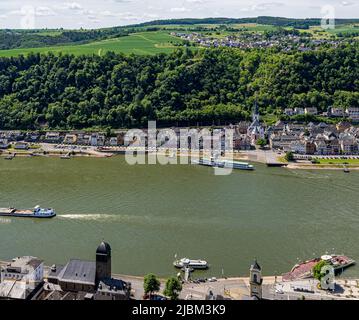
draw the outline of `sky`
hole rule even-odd
[[[0,28],[81,28],[95,28],[125,25],[160,19],[179,18],[232,17],[230,18],[252,17],[264,15],[296,18],[325,17],[329,14],[330,18],[333,12],[336,18],[359,18],[359,0],[276,0],[272,1],[260,0],[76,0],[72,1],[46,0],[0,0]]]

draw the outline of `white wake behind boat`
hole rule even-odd
[[[173,265],[177,268],[181,268],[188,267],[195,269],[205,269],[209,268],[209,265],[207,261],[203,260],[194,260],[186,258],[185,258],[178,260],[174,261]]]

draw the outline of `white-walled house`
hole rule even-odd
[[[36,258],[28,256],[14,258],[10,264],[2,267],[1,268],[0,298],[11,299],[27,299],[32,292],[41,284],[43,283],[44,275],[44,266],[43,261]]]

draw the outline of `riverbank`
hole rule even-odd
[[[282,276],[263,276],[261,286],[262,298],[268,300],[359,300],[359,279],[335,279],[335,291],[320,290],[318,285],[319,281],[313,278],[289,281],[283,281]],[[213,296],[218,299],[235,300],[253,300],[250,296],[250,281],[249,277],[230,277],[226,278],[211,279],[211,281],[199,282],[194,282],[190,281],[182,283],[182,289],[179,295],[179,300],[208,300]],[[135,300],[143,300],[145,295],[144,290],[144,277],[120,274],[112,274],[112,278],[124,281],[131,284],[131,298]],[[158,278],[160,285],[158,292],[162,293],[165,288],[166,278]],[[44,266],[45,276],[45,287],[48,272],[51,268]],[[9,262],[0,261],[0,266],[5,266]],[[303,288],[303,290],[299,290],[295,288]],[[195,272],[193,276],[195,279]]]
[[[193,152],[181,149],[165,149],[159,148],[156,150],[145,151],[144,149],[140,149],[124,147],[107,147],[101,148],[88,146],[58,145],[48,144],[42,143],[38,149],[21,150],[9,149],[0,153],[0,158],[5,158],[9,159],[17,157],[53,157],[68,159],[75,157],[108,158],[117,155],[124,155],[127,151],[151,153],[156,152],[156,156],[169,157],[172,159],[176,157],[186,157],[188,158],[196,156],[203,157],[209,157],[210,153],[205,151]],[[314,164],[308,160],[300,160],[292,162],[285,162],[283,153],[266,150],[257,149],[255,150],[237,151],[225,154],[224,158],[248,162],[266,164],[275,164],[291,170],[343,170],[345,165],[350,170],[359,171],[359,160],[347,160],[345,156],[342,159],[338,158],[332,160],[325,158],[319,158],[322,163]]]
[[[289,163],[286,167],[287,169],[298,170],[337,170],[342,171],[344,170],[343,165],[329,165],[313,164],[293,163]],[[351,171],[359,171],[359,166],[347,166],[347,168]]]
[[[35,149],[29,148],[31,149],[8,149],[4,150],[0,153],[0,157],[4,158],[27,157],[62,157],[67,159],[73,157],[86,157],[103,158],[107,158],[113,156],[113,154],[109,152],[105,153],[100,151],[98,151],[96,147],[72,146],[61,146],[50,144],[46,144],[44,143],[39,145],[39,147]]]

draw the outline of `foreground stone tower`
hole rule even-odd
[[[96,280],[97,282],[103,279],[106,279],[111,278],[111,248],[109,244],[103,241],[98,247],[96,251]]]
[[[251,264],[250,271],[250,277],[249,281],[250,285],[250,296],[258,299],[262,299],[262,281],[263,281],[261,273],[261,268],[256,259],[252,265]]]

